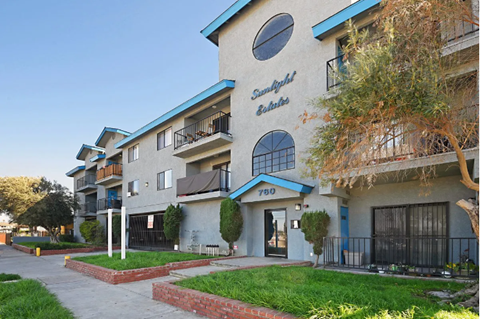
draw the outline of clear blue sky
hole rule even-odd
[[[218,48],[201,35],[200,31],[231,5],[235,0],[184,0],[180,1],[148,0],[135,1],[129,0],[21,1],[0,1],[0,176],[45,176],[72,188],[73,180],[65,176],[65,172],[83,163],[74,158],[82,144],[93,144],[105,126],[116,127],[132,132],[197,94],[218,81]]]

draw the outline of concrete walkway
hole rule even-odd
[[[44,283],[47,289],[56,295],[62,304],[73,312],[76,318],[100,318],[104,319],[111,318],[159,318],[178,319],[203,318],[196,315],[157,301],[152,300],[152,282],[176,280],[174,277],[165,277],[131,283],[116,285],[111,285],[68,269],[64,267],[64,255],[59,255],[36,257],[20,252],[8,246],[0,244],[0,273],[11,273],[18,274],[24,278],[30,278],[39,280]],[[87,254],[71,254],[72,257],[85,255]]]

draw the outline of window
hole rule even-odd
[[[139,157],[139,144],[136,144],[128,149],[128,161],[129,163],[134,161],[138,159]]]
[[[129,196],[134,196],[139,195],[139,181],[137,180],[133,181],[128,183],[128,193],[131,195]]]
[[[159,150],[171,145],[172,143],[172,129],[171,127],[157,134],[157,150]]]
[[[280,14],[270,19],[260,30],[255,39],[253,46],[253,53],[256,59],[262,61],[270,59],[279,53],[285,46],[289,40],[293,32],[294,21],[291,15],[283,13],[285,14]]]
[[[254,148],[252,160],[252,172],[254,176],[263,173],[268,173],[291,169],[295,168],[295,151],[293,138],[286,132],[277,130],[266,134],[262,137]]]
[[[173,183],[172,182],[172,170],[168,170],[157,174],[157,190],[161,190],[171,188]]]

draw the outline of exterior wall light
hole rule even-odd
[[[145,182],[145,187],[148,187],[149,185],[149,183],[147,182]]]
[[[300,211],[302,206],[301,204],[295,204],[295,211]]]

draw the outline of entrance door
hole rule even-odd
[[[118,208],[114,205],[117,199],[117,191],[115,190],[108,190],[107,197],[108,195],[107,203],[108,201],[108,208]]]
[[[342,240],[341,238],[342,244],[342,249],[344,250],[348,250],[349,248],[348,244],[349,230],[349,219],[348,208],[346,207],[341,207],[341,234]],[[344,255],[343,253],[341,254],[342,264],[344,263]]]
[[[282,257],[287,258],[287,231],[286,214],[286,210],[269,210],[265,211],[265,255],[275,257]]]

